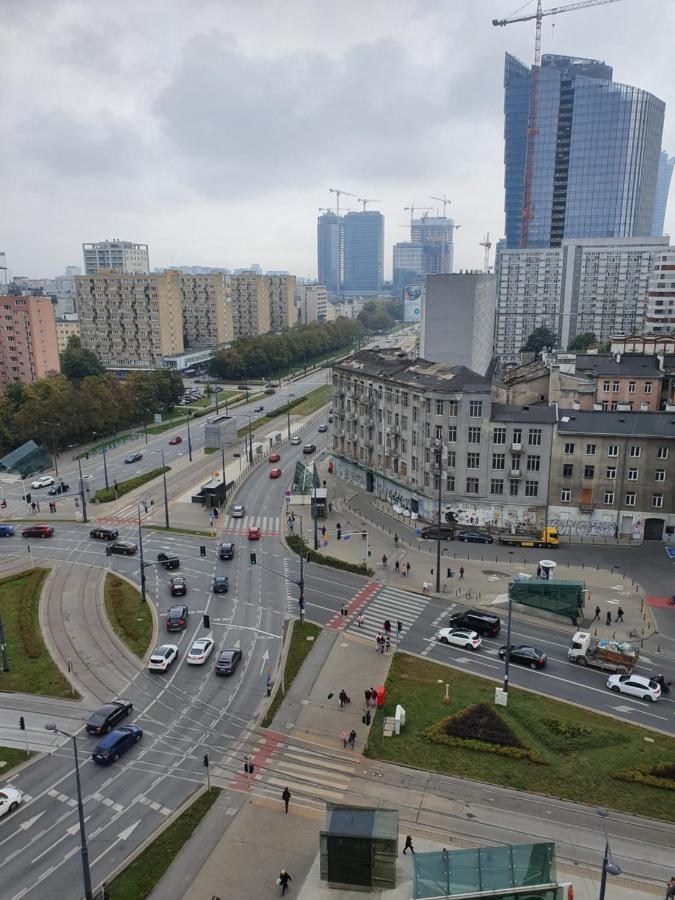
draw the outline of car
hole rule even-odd
[[[236,504],[232,507],[231,514],[231,518],[240,518],[244,517],[245,513],[245,506],[242,504]]]
[[[608,677],[607,687],[612,691],[616,693],[622,693],[643,699],[649,702],[655,702],[661,697],[661,686],[654,680],[647,677],[634,674],[615,674]]]
[[[45,525],[32,525],[23,529],[21,533],[23,537],[35,537],[46,538],[51,537],[54,533],[54,528],[50,525],[43,524]]]
[[[223,649],[219,654],[214,667],[214,670],[217,675],[230,675],[234,673],[242,657],[242,652],[238,649]]]
[[[333,415],[329,415],[328,418],[329,425],[330,424],[332,424],[334,420],[334,419]]]
[[[214,647],[214,639],[208,637],[195,640],[186,657],[187,664],[198,665],[203,664],[210,655]]]
[[[13,536],[15,532],[13,526],[6,524],[2,523],[0,526],[0,537],[4,537]]]
[[[48,476],[42,476],[31,483],[31,487],[34,489],[37,489],[53,485],[55,482],[54,477],[46,475]]]
[[[117,540],[119,533],[117,529],[101,527],[97,527],[90,530],[90,538],[108,541]]]
[[[134,452],[127,455],[124,460],[124,464],[131,464],[140,460],[143,458],[143,454],[139,452]]]
[[[233,542],[224,542],[220,545],[219,552],[219,560],[230,560],[234,558],[235,548]]]
[[[126,555],[134,555],[137,551],[137,545],[131,541],[121,540],[123,541],[116,541],[108,546],[107,551],[109,554]]]
[[[317,429],[319,433],[324,433],[328,431],[328,425],[324,423],[323,423],[318,426],[318,429]]]
[[[17,789],[10,786],[5,786],[0,791],[0,816],[13,811],[22,803],[23,797],[22,792]]]
[[[142,739],[143,733],[140,727],[132,724],[121,727],[112,731],[102,739],[92,753],[92,758],[97,764],[108,765],[116,761],[135,744]]]
[[[264,406],[262,405],[258,405],[260,406],[255,407],[253,411],[256,413],[263,412],[264,410]]]
[[[214,576],[212,586],[212,590],[214,594],[219,593],[227,593],[228,591],[229,581],[227,576]]]
[[[153,652],[148,662],[147,666],[150,671],[166,671],[174,662],[178,655],[178,646],[171,644],[165,644],[157,647]]]
[[[258,540],[261,538],[261,529],[257,526],[250,526],[247,532],[247,536],[249,541]]]
[[[275,452],[275,453],[270,454],[268,458],[268,462],[273,463],[279,462],[281,458],[280,454]]]
[[[71,489],[68,483],[62,481],[62,482],[53,485],[48,491],[48,495],[54,496],[62,494],[67,492]]]
[[[457,538],[459,541],[490,544],[493,543],[493,538],[489,535],[481,532],[469,530],[471,531],[463,531],[458,534]]]
[[[442,628],[437,633],[436,638],[439,642],[450,645],[459,646],[469,650],[475,651],[479,648],[482,642],[477,632],[467,629]]]
[[[316,450],[316,446],[313,444],[305,444],[303,447],[303,454],[308,455],[314,453]]]
[[[545,653],[532,646],[526,645],[513,646],[511,645],[509,657],[510,661],[529,666],[532,670],[545,667],[547,658]],[[504,659],[506,655],[506,646],[502,646],[498,651],[500,658]]]
[[[182,437],[180,436],[176,436],[169,440],[169,445],[177,445],[182,443]]]
[[[269,471],[269,478],[272,479],[276,479],[280,478],[282,474],[282,470],[279,468],[274,468],[270,470]]]
[[[295,435],[296,436],[291,437],[290,444],[296,446],[301,444],[301,439],[299,436]]]
[[[185,596],[187,593],[187,585],[184,576],[175,576],[170,579],[169,585],[172,596]]]
[[[477,610],[466,610],[468,611],[455,613],[450,616],[449,623],[450,628],[461,628],[475,631],[484,636],[494,637],[499,633],[501,626],[500,618],[494,614]]]
[[[189,615],[188,607],[184,604],[181,604],[170,607],[167,613],[167,619],[166,623],[167,631],[172,632],[185,630],[187,626]]]
[[[166,570],[174,570],[180,568],[180,558],[176,555],[169,552],[160,552],[157,556],[159,563],[160,561]]]
[[[449,524],[442,523],[440,526],[437,524],[426,526],[421,530],[421,537],[424,539],[434,539],[451,540],[454,538],[456,531],[455,527]]]
[[[248,391],[249,390],[249,386],[247,384],[241,383],[238,386],[238,390]]]
[[[119,722],[133,712],[133,706],[132,702],[124,700],[115,700],[101,707],[88,718],[86,725],[86,729],[88,733],[96,735],[105,734],[109,732]]]

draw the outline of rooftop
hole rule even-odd
[[[463,366],[452,366],[445,363],[432,362],[421,358],[411,359],[405,354],[395,349],[386,350],[362,350],[333,366],[334,370],[370,377],[392,380],[422,390],[454,392],[463,391],[490,392],[490,379],[489,379]]]
[[[546,404],[536,404],[520,406],[519,405],[493,404],[491,420],[501,422],[529,423],[548,424],[554,424],[556,420],[556,411],[554,406]]]
[[[664,376],[659,368],[659,360],[655,355],[610,353],[608,354],[596,354],[578,355],[575,362],[576,370],[592,376],[594,375],[621,376],[626,377],[631,376],[660,378]]]
[[[675,413],[658,413],[603,411],[585,411],[570,409],[559,409],[558,429],[560,433],[593,434],[615,436],[656,437],[675,440]]]

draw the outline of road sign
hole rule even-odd
[[[415,533],[417,537],[420,537],[422,533],[421,529],[417,528],[419,529],[415,529]]]
[[[290,490],[286,490],[284,493],[286,497],[290,497],[291,496],[291,492]]]
[[[675,561],[675,547],[666,547],[665,550],[670,559],[674,559]]]

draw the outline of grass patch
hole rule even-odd
[[[72,689],[70,684],[51,658],[42,638],[39,622],[39,603],[44,581],[48,574],[48,568],[33,568],[28,570],[0,579],[0,615],[3,621],[10,671],[6,673],[0,671],[0,690],[67,698],[79,696]]]
[[[143,900],[149,896],[178,854],[219,796],[221,792],[217,787],[203,793],[110,883],[105,886],[110,900]]]
[[[171,470],[170,466],[160,466],[134,477],[117,483],[116,486],[97,490],[95,494],[95,502],[100,503],[104,503],[113,501],[150,481]]]
[[[289,650],[284,670],[284,683],[287,692],[292,684],[305,659],[311,650],[321,630],[320,626],[307,622],[301,623],[297,620],[292,620],[293,631],[290,640]],[[265,727],[269,727],[285,696],[280,679],[278,688],[275,693],[269,708],[261,724]],[[315,640],[308,640],[309,636]]]
[[[328,403],[332,397],[332,385],[324,385],[312,391],[308,394],[300,398],[296,398],[290,402],[290,407],[294,414],[303,415],[308,415]],[[251,430],[270,422],[282,416],[288,415],[289,403],[270,412],[251,422]],[[248,434],[249,429],[248,424],[237,431],[237,436],[242,437]]]
[[[34,754],[30,753],[27,757],[25,749],[8,748],[0,746],[0,773],[4,781],[9,771],[29,759]]]
[[[138,658],[143,658],[150,644],[153,632],[153,622],[149,604],[142,602],[140,593],[135,586],[113,574],[109,573],[106,577],[104,588],[104,597],[106,612],[113,631]]]
[[[386,684],[387,698],[385,709],[376,715],[393,715],[398,702],[406,709],[406,724],[399,737],[383,739],[381,727],[373,727],[365,755],[414,767],[594,805],[609,807],[628,813],[675,821],[675,808],[672,792],[646,780],[666,776],[675,764],[675,739],[567,704],[510,687],[508,707],[494,707],[495,682],[399,652],[393,658]],[[490,707],[526,747],[541,756],[544,765],[527,758],[519,759],[465,746],[434,743],[427,734],[449,716],[455,716],[480,703]],[[642,770],[642,779],[619,780],[628,768]],[[445,683],[449,685],[450,704],[443,704]]]
[[[299,555],[304,549],[305,558],[308,562],[312,562],[350,572],[356,574],[366,576],[371,576],[375,573],[365,562],[361,563],[353,563],[331,556],[325,555],[307,547],[298,534],[288,534],[285,539],[288,546],[292,551]]]

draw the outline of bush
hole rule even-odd
[[[605,746],[609,743],[617,744],[617,736],[608,734],[605,730],[581,725],[576,722],[558,718],[548,717],[536,722],[531,722],[529,727],[534,735],[548,748],[562,754],[568,754]]]
[[[649,768],[645,766],[640,766],[633,768],[628,768],[616,773],[613,777],[619,780],[632,783],[641,783],[654,787],[667,790],[675,791],[675,763],[667,763]]]
[[[480,703],[468,708],[453,716],[447,717],[437,722],[427,730],[426,737],[434,743],[491,753],[495,753],[520,759],[525,758],[537,763],[546,763],[539,752],[525,747],[517,736],[496,711],[486,704]]]
[[[105,488],[97,490],[94,498],[96,503],[103,503],[113,501],[159,476],[166,472],[170,471],[171,466],[166,466],[154,469],[133,478],[118,483],[116,487]]]
[[[374,574],[373,570],[364,562],[359,564],[352,563],[330,556],[325,555],[308,548],[303,542],[298,534],[286,535],[286,540],[287,544],[292,551],[299,555],[304,551],[305,559],[309,562],[315,562],[321,565],[327,566],[357,574],[369,577]]]

